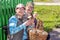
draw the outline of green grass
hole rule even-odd
[[[38,13],[38,18],[39,18],[44,22],[44,26],[45,30],[49,32],[50,30],[51,29],[55,27],[55,25],[60,24],[60,6],[45,6],[41,5],[43,6],[35,6],[34,12],[35,11],[39,12]],[[46,28],[47,28],[47,29],[46,30]]]

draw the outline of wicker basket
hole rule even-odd
[[[29,30],[29,40],[46,40],[47,38],[48,33],[47,32],[36,29],[33,29]]]
[[[45,30],[44,32],[43,22],[40,20],[38,21],[37,22],[36,28],[31,28],[33,29],[29,30],[29,40],[46,40],[48,35],[48,34]]]

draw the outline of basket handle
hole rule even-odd
[[[39,20],[37,20],[36,30],[37,29],[38,29]]]

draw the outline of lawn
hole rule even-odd
[[[50,30],[51,29],[55,27],[55,25],[56,25],[60,24],[60,6],[45,6],[41,5],[43,6],[34,6],[34,11],[37,11],[38,13],[38,18],[39,18],[43,21],[45,30],[49,32]]]

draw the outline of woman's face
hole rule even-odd
[[[24,8],[23,7],[21,8],[16,8],[16,13],[21,16],[25,15],[24,14]]]
[[[32,13],[33,9],[33,6],[26,6],[26,10],[28,13]]]

